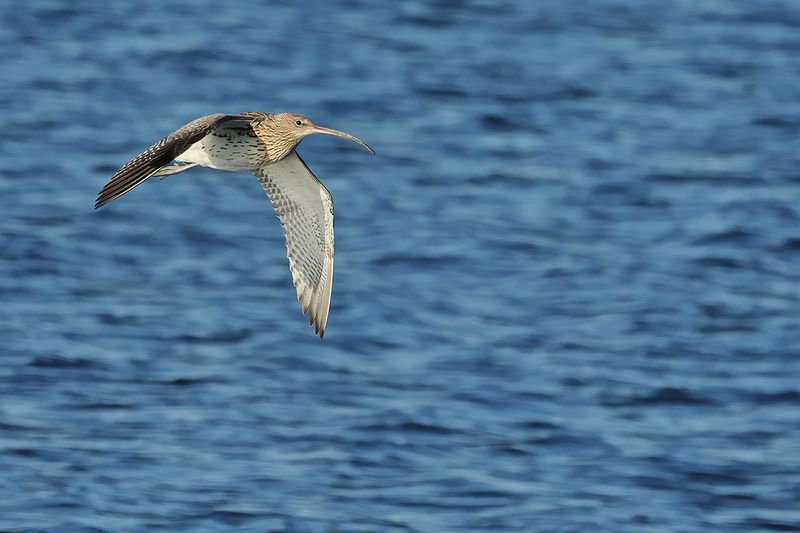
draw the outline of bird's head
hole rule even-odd
[[[289,154],[305,136],[317,133],[336,136],[356,142],[373,154],[374,150],[361,140],[354,136],[344,132],[315,125],[310,119],[302,115],[289,113],[281,113],[272,115],[264,124],[270,131],[272,138],[276,139],[279,146],[275,146],[275,155],[275,159],[279,159]]]

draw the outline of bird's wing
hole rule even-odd
[[[229,115],[218,113],[198,118],[183,126],[151,146],[131,160],[115,173],[99,193],[95,203],[96,209],[115,200],[133,189],[150,177],[159,169],[187,150],[190,146],[202,138],[223,123],[240,121],[244,124],[249,124],[250,118],[242,115]]]
[[[265,190],[279,218],[284,231],[290,270],[303,313],[309,313],[310,325],[315,325],[315,331],[322,339],[327,325],[332,288],[334,256],[334,215],[332,198],[329,192],[306,165],[296,152],[292,151],[288,156],[277,162],[265,165],[253,171]]]

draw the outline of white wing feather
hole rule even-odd
[[[305,164],[296,152],[292,151],[288,156],[277,162],[267,164],[253,171],[265,190],[284,230],[290,270],[303,313],[309,313],[310,325],[315,325],[315,331],[322,339],[327,325],[332,289],[334,256],[333,203],[330,193]]]

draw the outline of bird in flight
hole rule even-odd
[[[316,133],[337,136],[356,142],[374,154],[373,150],[366,143],[350,134],[316,125],[304,115],[286,113],[246,112],[232,115],[219,113],[200,117],[179,128],[132,159],[113,175],[100,192],[95,203],[95,209],[110,203],[132,190],[152,176],[163,178],[199,166],[230,171],[249,170],[253,172],[265,190],[284,230],[289,266],[303,314],[308,313],[310,325],[315,326],[315,333],[323,337],[327,326],[332,288],[334,255],[333,204],[331,195],[296,152],[295,148],[305,136]]]

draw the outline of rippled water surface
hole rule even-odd
[[[37,1],[0,4],[0,115],[0,511],[0,529],[15,531],[553,532],[800,531],[800,6],[795,2],[560,0],[393,2],[347,0],[277,5],[200,0],[97,3]],[[299,313],[278,223],[253,175],[200,169],[146,184],[108,208],[93,212],[94,196],[112,173],[140,149],[198,115],[246,110],[302,112],[324,125],[352,132],[376,147],[377,157],[333,138],[308,138],[298,150],[335,196],[337,220],[336,283],[328,333],[321,343]]]

